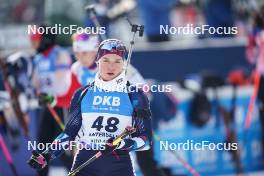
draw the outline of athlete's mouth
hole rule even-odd
[[[115,74],[113,73],[107,73],[109,76],[113,76]]]

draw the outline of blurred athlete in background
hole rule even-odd
[[[63,97],[67,92],[70,86],[70,78],[71,74],[70,70],[71,62],[71,58],[68,52],[56,44],[56,35],[52,34],[49,28],[44,28],[47,26],[41,26],[46,30],[43,34],[36,33],[30,35],[32,45],[35,49],[37,53],[34,60],[33,84],[36,89],[37,93],[40,97],[47,94],[58,97]],[[44,104],[39,114],[39,118],[38,133],[37,142],[46,144],[52,142],[57,135],[62,131],[59,126],[54,119],[52,114],[50,112],[48,107]],[[65,107],[67,107],[67,102],[65,98],[64,100],[57,103],[54,109],[58,115],[62,118],[64,117]],[[69,170],[71,166],[71,160],[69,156],[63,155],[63,163]],[[38,174],[42,175],[48,175],[48,167],[47,167]]]

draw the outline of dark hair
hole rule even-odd
[[[53,34],[51,30],[51,28],[48,28],[49,26],[45,24],[41,24],[43,25],[38,26],[44,28],[44,33],[43,33],[41,38],[39,47],[37,48],[37,52],[40,53],[53,46],[54,44],[55,46],[56,40],[56,34]]]
[[[259,28],[264,29],[264,5],[262,5],[257,13],[256,11],[255,14],[253,16],[253,24],[254,26]]]

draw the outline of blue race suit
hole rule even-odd
[[[149,104],[148,100],[142,91],[134,91],[130,93],[124,92],[110,91],[99,90],[95,85],[89,85],[79,89],[74,95],[72,100],[69,114],[70,118],[63,133],[60,134],[55,140],[57,145],[69,145],[69,141],[73,141],[79,135],[79,143],[94,144],[97,146],[102,146],[111,137],[115,137],[120,134],[124,130],[126,126],[132,126],[138,130],[129,138],[123,139],[122,148],[116,150],[116,156],[113,154],[108,155],[100,158],[81,170],[77,175],[84,176],[116,176],[120,175],[133,176],[134,174],[132,163],[129,153],[131,151],[149,150],[151,143],[151,121],[150,114],[145,112],[149,112]],[[99,151],[99,148],[94,150],[78,150],[75,156],[72,170],[74,169],[86,161]],[[61,154],[63,150],[49,150],[45,152],[49,154],[52,160]]]

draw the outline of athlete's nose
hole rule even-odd
[[[108,65],[108,70],[110,71],[114,71],[115,69],[115,64],[112,62],[111,61]]]

